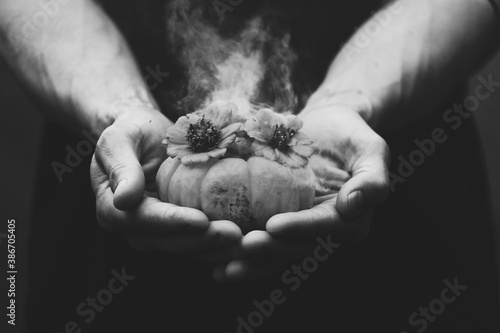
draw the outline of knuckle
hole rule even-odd
[[[133,138],[133,141],[140,142],[144,141],[145,135],[142,129],[137,125],[133,123],[125,122],[116,122],[105,129],[102,133],[97,142],[96,147],[96,153],[98,156],[102,155],[106,156],[109,155],[113,156],[115,143],[122,141],[126,138]]]
[[[118,163],[111,166],[109,173],[109,180],[112,186],[113,191],[115,190],[119,180],[120,180],[127,167],[120,163]]]
[[[385,140],[379,135],[375,133],[372,134],[374,134],[372,140],[372,142],[373,146],[377,147],[381,150],[382,150],[388,149],[388,146]]]
[[[386,141],[379,135],[373,132],[373,136],[371,140],[370,150],[381,158],[383,162],[386,166],[390,164],[391,155],[389,147]]]
[[[161,217],[161,221],[168,223],[173,226],[177,227],[184,230],[191,231],[189,223],[186,223],[182,213],[182,208],[180,207],[174,206],[172,207],[166,208],[163,212]]]
[[[161,215],[161,221],[170,222],[175,222],[176,220],[176,216],[175,209],[172,208],[174,207],[171,207],[164,210]]]
[[[106,152],[110,144],[110,140],[115,136],[115,127],[113,126],[109,126],[103,131],[96,144],[96,154],[99,155]]]
[[[144,140],[145,134],[142,129],[140,125],[134,122],[130,121],[116,121],[112,126],[108,127],[111,137],[131,137],[140,142]]]

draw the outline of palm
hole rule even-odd
[[[144,250],[158,250],[173,253],[193,254],[217,251],[238,241],[241,237],[241,232],[237,226],[228,221],[217,221],[210,223],[207,217],[199,210],[177,206],[157,200],[155,180],[158,168],[166,157],[165,149],[161,142],[170,123],[160,112],[148,107],[134,106],[121,114],[118,119],[104,131],[99,140],[91,166],[91,179],[96,198],[97,217],[101,226],[106,229],[124,232],[133,248]]]
[[[318,237],[329,237],[335,242],[358,241],[363,239],[368,235],[371,217],[371,210],[386,198],[388,187],[387,166],[389,158],[389,152],[384,140],[371,129],[357,112],[344,106],[328,105],[312,109],[306,109],[299,115],[305,123],[302,130],[312,139],[319,149],[319,153],[313,156],[309,163],[316,176],[316,196],[315,205],[307,210],[275,215],[266,223],[266,231],[255,231],[245,235],[242,241],[242,248],[248,255],[248,259],[238,259],[228,263],[223,269],[219,268],[216,275],[228,279],[242,279],[263,276],[275,270],[278,262],[282,262],[286,259],[310,254],[316,243]]]

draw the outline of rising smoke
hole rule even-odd
[[[297,58],[290,45],[290,34],[278,30],[264,19],[265,15],[258,15],[248,20],[239,31],[229,36],[221,34],[221,27],[210,23],[207,17],[206,1],[194,0],[173,0],[167,8],[167,23],[168,43],[184,67],[187,77],[186,95],[179,103],[186,113],[213,103],[230,102],[235,103],[241,116],[245,116],[263,106],[268,106],[279,112],[294,112],[297,107],[297,98],[291,82],[292,70]],[[227,19],[230,20],[233,13],[229,13]]]

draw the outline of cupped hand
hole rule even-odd
[[[166,157],[165,149],[161,142],[171,122],[152,106],[131,103],[120,107],[120,111],[112,124],[104,130],[99,139],[91,164],[90,173],[92,186],[96,196],[97,219],[101,227],[110,231],[124,232],[132,248],[143,251],[158,250],[172,253],[193,255],[210,260],[226,256],[232,246],[237,245],[241,238],[241,231],[236,224],[229,221],[216,221],[210,222],[205,214],[198,210],[162,202],[157,198],[155,180],[157,170]]]
[[[247,257],[233,260],[226,264],[219,265],[214,272],[214,277],[220,281],[249,279],[258,278],[276,271],[287,261],[312,254],[319,241],[340,243],[345,242],[358,242],[366,238],[369,234],[372,210],[386,200],[389,192],[388,166],[390,155],[387,144],[365,121],[356,109],[340,104],[332,104],[306,108],[299,116],[305,122],[302,130],[313,140],[319,149],[319,153],[311,158],[309,163],[316,175],[316,203],[311,209],[275,215],[268,220],[265,231],[253,231],[242,237],[241,246]]]

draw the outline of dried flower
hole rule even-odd
[[[211,158],[222,158],[225,154],[228,148],[235,140],[236,136],[236,132],[240,131],[243,123],[233,122],[233,113],[231,108],[221,108],[215,105],[195,114],[190,114],[186,116],[180,117],[174,125],[167,129],[166,138],[163,143],[167,145],[167,154],[171,157],[177,157],[183,164],[188,165],[195,163],[202,163],[206,162]]]
[[[308,158],[312,156],[315,150],[310,139],[304,133],[299,132],[304,123],[298,117],[291,115],[286,116],[276,113],[269,109],[262,109],[256,113],[256,115],[245,123],[244,129],[251,138],[255,139],[252,146],[255,155],[269,159],[290,167],[295,168],[303,167],[308,164]]]

